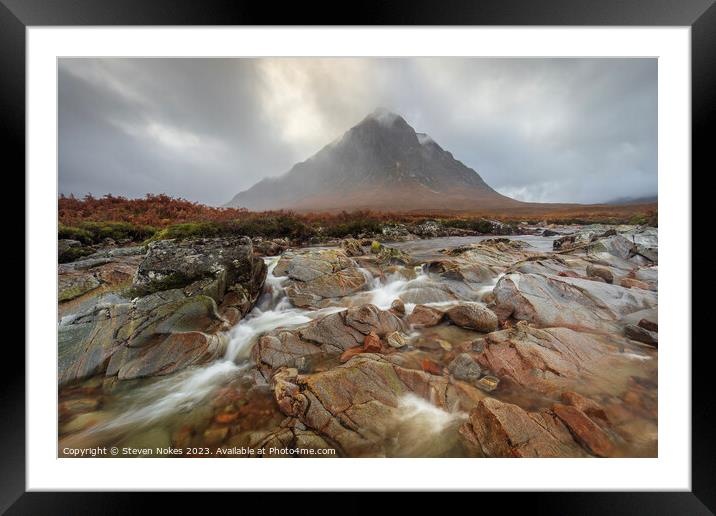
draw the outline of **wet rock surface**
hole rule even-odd
[[[330,250],[310,250],[302,252],[293,252],[287,253],[282,256],[273,272],[274,276],[287,276],[289,281],[286,287],[286,294],[293,304],[298,307],[319,307],[323,300],[343,297],[364,289],[367,285],[366,277],[353,259],[349,258],[343,250],[332,249]]]
[[[465,384],[458,385],[450,384],[445,377],[402,367],[391,362],[389,357],[372,354],[363,354],[353,358],[344,364],[324,372],[308,375],[298,375],[295,370],[285,369],[277,372],[271,380],[278,406],[284,414],[298,419],[309,428],[313,428],[339,446],[343,453],[353,456],[384,456],[386,452],[385,446],[394,426],[399,422],[400,398],[411,392],[444,408],[467,408],[482,397],[477,390]]]
[[[365,238],[337,240],[333,248],[290,249],[287,242],[254,242],[243,238],[156,242],[138,251],[105,250],[59,267],[68,289],[89,289],[75,299],[90,303],[81,310],[67,308],[60,325],[60,444],[115,444],[208,447],[212,456],[243,456],[241,450],[266,450],[265,457],[305,456],[326,452],[339,457],[469,456],[490,457],[653,457],[657,451],[658,248],[655,231],[631,226],[550,227],[550,235],[525,238],[482,238],[470,242],[412,240],[395,228],[396,243],[375,242]],[[140,295],[116,300],[91,293],[115,284],[135,288]],[[441,228],[427,220],[419,230],[429,235]],[[73,299],[59,305],[72,308]]]
[[[454,324],[463,328],[486,332],[496,331],[498,324],[498,320],[496,315],[490,310],[476,303],[462,303],[447,310],[446,315],[449,320]]]
[[[89,300],[103,292],[129,286],[133,279],[143,255],[143,247],[129,247],[127,248],[116,248],[102,252],[97,252],[70,263],[63,263],[58,266],[58,300],[61,315],[65,307],[78,304],[77,298]],[[67,301],[74,301],[75,302],[68,305]]]
[[[122,379],[171,374],[189,366],[208,362],[222,355],[229,338],[223,333],[231,327],[225,315],[242,317],[253,307],[261,291],[266,274],[266,268],[262,260],[253,256],[250,240],[203,239],[191,242],[164,241],[150,245],[147,253],[140,261],[132,287],[140,292],[161,289],[122,303],[101,303],[85,311],[65,318],[58,326],[60,386],[102,373]],[[169,284],[178,288],[160,289]],[[81,262],[74,262],[75,269],[82,266]]]
[[[513,404],[505,403],[493,398],[486,398],[477,404],[476,408],[471,411],[469,419],[459,430],[466,441],[487,457],[538,457],[542,458],[555,457],[584,457],[587,453],[574,441],[567,427],[550,411],[528,412]]]

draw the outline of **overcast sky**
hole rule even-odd
[[[263,59],[61,59],[59,63],[59,188],[61,193],[138,196],[148,193],[164,193],[218,206],[264,177],[282,174],[345,132],[380,105],[399,114],[419,132],[425,132],[457,158],[476,171],[497,191],[524,201],[600,202],[623,197],[649,196],[657,193],[657,61],[653,59],[486,59],[482,58],[320,59],[267,58]]]

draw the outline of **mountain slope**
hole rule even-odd
[[[471,210],[515,207],[523,204],[498,193],[488,186],[476,172],[456,159],[425,134],[418,133],[400,116],[384,110],[376,110],[336,141],[328,145],[306,161],[297,164],[287,173],[278,177],[264,179],[247,190],[236,195],[226,206],[243,207],[253,210],[288,209],[307,211],[354,209],[368,209],[385,211],[434,210]]]

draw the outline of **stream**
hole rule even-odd
[[[425,272],[424,267],[399,267],[379,278],[365,268],[361,269],[369,284],[366,290],[335,300],[323,309],[309,310],[294,307],[286,296],[285,287],[288,278],[272,275],[279,257],[265,258],[268,273],[263,292],[254,308],[228,332],[228,343],[224,356],[207,365],[189,368],[167,377],[121,381],[108,384],[96,378],[60,392],[60,401],[100,397],[99,409],[59,423],[59,455],[68,447],[110,446],[146,450],[145,455],[154,457],[156,448],[174,446],[197,447],[191,456],[203,456],[202,447],[220,443],[230,446],[232,433],[269,431],[279,426],[285,417],[278,409],[269,386],[256,380],[256,371],[250,360],[251,350],[260,335],[276,328],[292,328],[348,307],[369,303],[386,310],[396,298],[402,298],[409,314],[417,303],[445,307],[457,302],[450,293],[458,292],[461,300],[480,302],[494,287],[501,275],[479,284],[446,285],[451,281]],[[438,408],[420,397],[409,395],[400,400],[400,417],[388,448],[390,457],[457,457],[466,455],[456,431],[468,414]],[[410,331],[407,342],[440,364],[451,343],[472,340],[479,334],[447,323],[433,327]],[[439,250],[478,242],[488,237],[449,237],[389,244],[422,261],[443,257]],[[606,390],[615,392],[637,373],[656,383],[656,359],[638,352],[630,351],[634,357],[625,367],[612,371]],[[529,410],[547,408],[556,400],[520,389],[501,388],[489,395]],[[510,239],[523,241],[539,252],[551,252],[553,237],[517,236]],[[643,445],[631,445],[624,453],[633,456],[650,456],[656,453],[651,439],[645,439]],[[634,415],[632,424],[647,435],[656,431],[656,423],[649,418]],[[211,422],[221,421],[222,414],[238,414],[238,418],[227,431]],[[605,385],[599,385],[599,392],[605,392]]]

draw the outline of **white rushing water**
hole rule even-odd
[[[368,302],[384,310],[389,309],[392,303],[395,299],[399,298],[401,294],[410,289],[426,285],[430,281],[429,277],[425,272],[422,266],[415,267],[416,277],[413,279],[408,279],[398,272],[388,275],[384,281],[377,277],[375,277],[366,269],[360,269],[366,278],[370,290],[366,293],[369,295]]]
[[[249,357],[257,338],[263,333],[279,328],[289,328],[304,324],[316,318],[345,308],[333,307],[316,310],[305,310],[294,307],[285,295],[286,276],[279,277],[272,275],[279,257],[265,258],[268,270],[262,295],[253,310],[228,332],[228,343],[224,356],[208,365],[190,368],[147,386],[134,390],[117,404],[125,408],[110,421],[95,427],[95,431],[132,427],[152,424],[168,416],[190,410],[208,399],[213,392],[245,373],[250,366]],[[393,301],[408,291],[429,286],[432,281],[422,267],[415,267],[416,278],[407,279],[399,273],[392,274],[383,279],[375,277],[366,269],[362,269],[368,283],[367,301],[383,309],[388,309]],[[434,301],[425,304],[436,305],[449,305],[456,301]],[[406,312],[411,313],[415,303],[406,303]],[[421,406],[421,420],[426,414],[427,406]],[[440,414],[435,412],[432,419],[437,423]],[[484,287],[491,289],[492,285]]]
[[[398,405],[396,426],[394,430],[395,438],[390,454],[397,457],[422,457],[439,456],[446,453],[457,444],[458,438],[457,428],[467,417],[466,413],[458,411],[447,411],[414,394],[408,394],[401,397]],[[446,431],[451,428],[455,429],[452,431]]]

